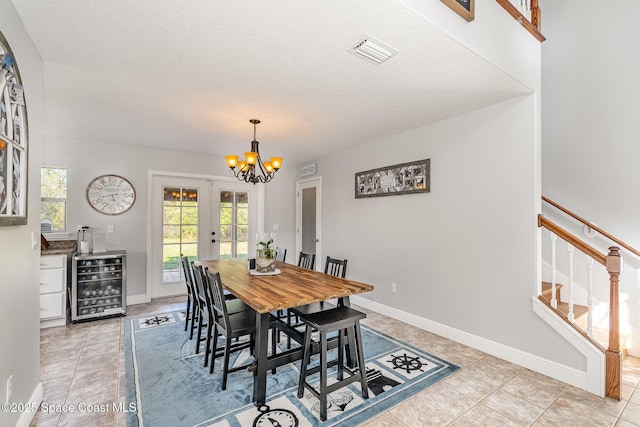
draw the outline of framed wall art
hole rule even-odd
[[[421,160],[389,166],[355,173],[355,198],[360,198],[430,192],[430,159]]]
[[[469,22],[475,19],[474,18],[475,0],[440,0],[464,19]]]
[[[28,164],[27,115],[24,91],[15,58],[3,34],[0,31],[0,226],[22,225],[27,224],[27,178]]]

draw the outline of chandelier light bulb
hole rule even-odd
[[[224,157],[226,158],[227,164],[231,169],[234,169],[238,164],[238,158],[240,158],[236,155],[228,155]]]

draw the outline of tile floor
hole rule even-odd
[[[460,366],[457,373],[365,424],[366,427],[469,426],[640,426],[640,359],[628,358],[624,362],[622,400],[602,399],[566,384],[460,344],[373,312],[368,312],[366,324]],[[41,330],[41,380],[44,390],[44,400],[51,412],[39,411],[31,426],[79,426],[106,427],[125,426],[124,414],[120,412],[106,412],[64,413],[56,412],[54,405],[78,403],[99,404],[123,403],[125,394],[124,369],[124,323],[121,317]],[[185,298],[171,298],[128,307],[128,317],[184,309]]]

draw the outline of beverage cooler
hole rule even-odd
[[[72,259],[71,308],[71,318],[72,322],[126,314],[126,251],[109,251],[99,253],[75,254]]]

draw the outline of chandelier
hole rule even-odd
[[[239,180],[249,183],[266,183],[272,180],[276,172],[280,169],[283,159],[280,157],[271,157],[269,161],[263,162],[260,156],[258,145],[260,144],[256,139],[256,125],[260,123],[260,120],[254,119],[250,120],[254,127],[254,137],[251,143],[251,151],[243,153],[246,155],[244,161],[239,161],[239,155],[229,155],[225,156],[227,164]]]

